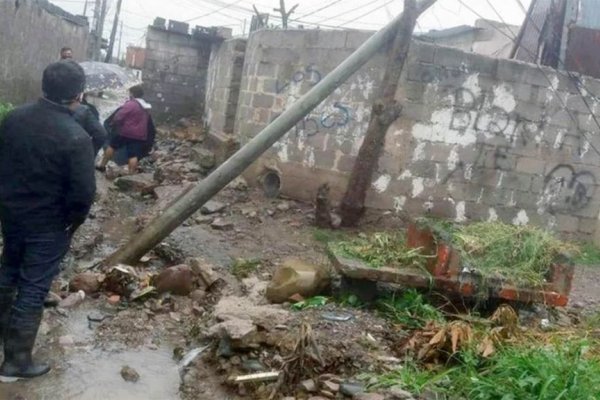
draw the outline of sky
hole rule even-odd
[[[225,26],[233,29],[234,36],[247,34],[255,5],[259,12],[271,14],[270,23],[278,25],[280,21],[273,9],[279,7],[279,0],[122,0],[122,18],[124,23],[122,45],[123,50],[128,45],[145,46],[145,29],[158,16],[168,19],[186,21],[192,26]],[[340,29],[348,28],[366,30],[376,30],[384,26],[403,10],[403,0],[285,0],[287,9],[299,4],[291,17],[290,28],[303,24],[305,28]],[[481,17],[520,26],[526,16],[523,9],[529,7],[531,0],[438,0],[418,21],[417,30],[422,32],[434,29],[442,29],[460,25],[473,25],[475,21]],[[86,4],[86,0],[49,0],[54,4],[74,14],[83,14]],[[105,25],[104,37],[109,38],[117,0],[108,0],[109,8]],[[88,0],[86,16],[93,16],[94,0]]]

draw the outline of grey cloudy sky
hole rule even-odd
[[[140,45],[145,44],[145,28],[158,16],[173,20],[187,21],[193,26],[226,26],[233,29],[235,35],[241,35],[245,25],[247,32],[250,19],[253,15],[252,6],[256,5],[260,12],[269,12],[272,16],[270,22],[276,24],[280,23],[272,9],[278,7],[280,0],[123,0],[123,16],[124,20],[123,47],[129,44]],[[299,5],[292,17],[291,27],[302,23],[306,28],[320,26],[324,29],[330,29],[335,27],[371,30],[376,30],[386,24],[402,10],[403,0],[286,0],[287,6]],[[520,25],[525,17],[522,7],[528,8],[531,0],[438,0],[436,4],[420,18],[417,29],[421,31],[427,31],[431,29],[441,29],[464,24],[472,25],[478,17],[474,12],[488,19],[501,20],[511,24]],[[51,2],[75,14],[82,14],[85,6],[86,0],[51,0]],[[110,7],[105,28],[105,37],[108,37],[113,18],[116,0],[108,0]],[[87,15],[92,16],[94,0],[88,0]]]

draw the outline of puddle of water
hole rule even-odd
[[[87,351],[83,350],[72,353],[64,368],[53,371],[47,376],[21,383],[0,385],[0,398],[8,400],[16,399],[23,400],[106,400],[110,399],[129,400],[178,400],[179,374],[169,352],[163,349],[155,351],[147,350],[143,351],[107,352],[96,350]],[[128,365],[138,371],[140,379],[137,383],[125,382],[120,375],[120,371],[123,365]]]
[[[0,400],[7,400],[179,400],[179,388],[180,378],[176,362],[172,358],[172,350],[165,347],[155,350],[145,348],[137,350],[123,349],[103,349],[94,346],[93,331],[88,328],[87,314],[95,308],[90,304],[85,304],[72,312],[70,316],[62,322],[62,327],[52,335],[57,336],[67,334],[74,338],[75,344],[62,350],[51,346],[41,350],[40,353],[50,353],[49,358],[57,364],[50,374],[36,379],[9,384],[0,384]],[[134,369],[140,374],[139,382],[133,383],[124,381],[120,374],[121,368],[126,365]]]

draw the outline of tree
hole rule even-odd
[[[282,22],[282,28],[284,29],[288,29],[288,25],[289,17],[291,16],[298,6],[298,4],[294,5],[289,11],[286,11],[285,0],[280,0],[280,8],[276,9],[274,9],[275,12],[279,12],[281,14]]]
[[[416,0],[405,0],[402,21],[398,25],[397,31],[392,44],[388,47],[386,68],[381,85],[380,94],[372,106],[371,119],[362,145],[357,156],[341,206],[342,225],[347,226],[356,226],[365,211],[365,201],[367,191],[372,181],[373,174],[376,169],[385,141],[386,133],[393,122],[400,116],[402,107],[395,98],[402,72],[409,49],[417,18],[437,0],[423,0],[417,5]]]

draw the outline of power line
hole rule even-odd
[[[539,64],[535,64],[549,84],[549,87],[556,96],[574,124],[578,127],[578,122],[571,112],[567,107],[565,103],[554,87],[551,80],[543,69]],[[492,28],[508,38],[516,44],[516,36],[511,37],[506,33],[491,23]],[[471,12],[480,18],[484,19],[483,17],[469,6],[462,1],[464,0],[458,0],[459,3],[466,8]],[[585,132],[582,131],[584,137],[587,141],[592,149],[600,156],[600,151],[596,148],[592,142],[588,137]],[[600,125],[594,115],[585,98],[581,92],[580,93],[585,103],[593,117],[596,123],[600,129]],[[508,25],[504,20],[500,14],[501,21],[506,25]],[[531,55],[536,56],[527,49],[523,48],[526,51]],[[567,75],[571,77],[570,71],[566,71]]]
[[[338,25],[338,27],[341,27],[348,24],[356,21],[381,9],[395,1],[396,0],[390,0],[388,1],[382,5],[377,7],[374,9],[368,12],[353,19],[342,24]]]
[[[297,18],[304,18],[308,16],[316,14],[316,13],[324,10],[331,7],[336,4],[341,2],[343,0],[333,0],[332,2],[318,9],[303,15],[302,15]]]
[[[378,2],[382,0],[373,0],[363,5],[362,5],[346,11],[329,18],[325,18],[318,21],[315,23],[320,23],[324,21],[331,20],[335,20],[339,18],[341,16],[349,14],[353,12],[364,8],[370,5]]]
[[[241,0],[236,0],[238,1],[235,1],[230,4],[223,6],[222,7],[218,9],[199,16],[185,20],[185,22],[189,22],[206,17],[212,15],[216,13],[222,14],[222,12],[221,11],[231,7],[241,2]]]

